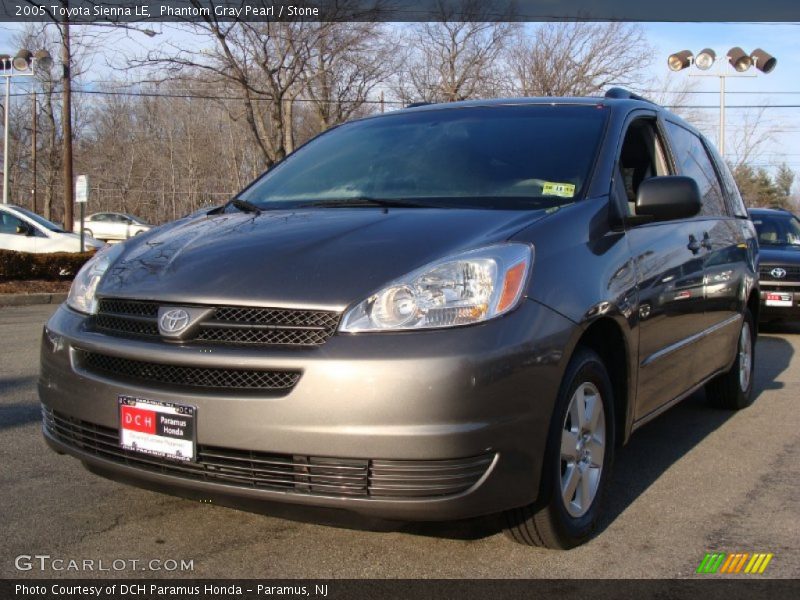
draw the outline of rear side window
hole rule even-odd
[[[671,122],[667,122],[667,126],[672,142],[673,152],[681,174],[695,179],[699,187],[703,203],[701,215],[712,216],[726,216],[727,212],[721,186],[714,167],[702,142],[698,136],[682,127]]]
[[[717,169],[720,174],[729,202],[730,209],[736,217],[748,218],[748,214],[737,185],[729,167],[714,146],[709,144],[708,148],[717,166]]]

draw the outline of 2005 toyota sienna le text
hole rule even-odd
[[[422,106],[339,125],[306,144],[223,206],[196,213],[99,252],[76,277],[68,299],[48,321],[42,339],[40,391],[45,439],[55,450],[73,455],[97,474],[196,497],[204,494],[340,508],[389,519],[443,520],[503,512],[509,535],[521,543],[566,548],[586,540],[598,520],[615,450],[635,429],[702,386],[717,406],[738,409],[750,404],[759,296],[755,232],[727,167],[712,146],[679,118],[623,90],[616,89],[599,98],[494,100]]]

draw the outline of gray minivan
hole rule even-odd
[[[708,141],[676,116],[623,90],[613,89],[605,97],[490,100],[415,107],[343,124],[310,141],[223,206],[197,213],[100,252],[77,276],[68,298],[44,327],[40,391],[45,439],[56,451],[73,455],[100,475],[193,497],[232,497],[339,508],[391,519],[443,520],[503,512],[510,537],[525,544],[567,549],[588,539],[597,524],[615,453],[635,429],[702,387],[716,406],[738,410],[751,402],[759,294],[756,236],[728,168]]]

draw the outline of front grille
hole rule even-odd
[[[760,280],[765,281],[800,281],[800,266],[770,265],[760,265],[759,272]],[[780,278],[773,276],[771,272],[777,268],[783,269],[786,273],[786,276]]]
[[[421,461],[357,459],[278,454],[199,445],[195,463],[177,462],[136,453],[120,448],[118,430],[71,418],[43,406],[44,425],[49,435],[68,446],[116,463],[173,476],[241,487],[280,491],[297,494],[384,499],[423,498],[450,496],[466,491],[479,481],[491,464],[493,456],[489,454],[462,459]]]
[[[282,370],[252,370],[183,366],[135,360],[85,351],[78,351],[77,355],[82,368],[91,373],[129,380],[138,380],[150,383],[156,382],[173,386],[213,389],[229,389],[263,391],[285,391],[291,389],[297,382],[300,376],[299,372]]]
[[[331,311],[221,306],[217,308],[201,322],[193,335],[186,342],[198,341],[206,343],[241,345],[279,345],[312,346],[322,344],[334,334],[339,323],[340,313]],[[116,336],[154,338],[159,338],[158,319],[159,307],[180,306],[175,304],[161,304],[156,302],[108,298],[102,298],[99,303],[98,313],[93,320],[93,328],[97,331]]]

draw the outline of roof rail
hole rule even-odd
[[[620,87],[613,87],[606,91],[604,97],[611,99],[626,99],[637,100],[655,104],[653,101]]]
[[[421,101],[419,102],[413,102],[406,105],[405,108],[413,108],[417,107],[431,105],[435,103],[425,101]]]

